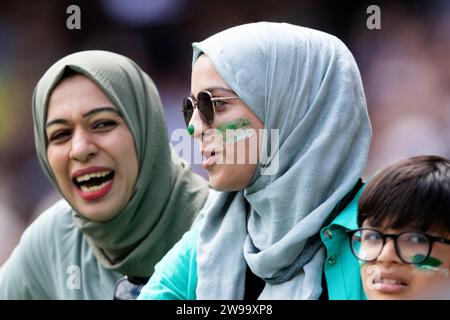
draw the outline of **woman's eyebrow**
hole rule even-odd
[[[97,113],[102,112],[112,112],[119,116],[121,116],[120,112],[115,109],[116,108],[105,106],[107,107],[101,107],[93,109],[85,113],[82,117],[85,118],[89,117]],[[49,126],[56,124],[67,124],[68,122],[67,120],[60,118],[59,118],[47,122],[45,126],[46,130]]]
[[[68,122],[67,120],[61,119],[56,119],[54,120],[48,121],[45,126],[45,130],[46,129],[52,125],[57,124],[67,124]]]
[[[121,114],[115,108],[106,106],[107,107],[101,107],[93,109],[89,111],[84,114],[83,113],[83,118],[86,118],[91,116],[94,114],[101,112],[112,112],[119,116],[121,116]]]
[[[233,96],[237,96],[237,94],[232,90],[228,88],[222,87],[209,87],[200,91],[209,91],[212,95],[216,95],[222,93],[220,92],[224,93],[229,94]],[[191,97],[195,98],[194,97],[193,94],[191,92]]]

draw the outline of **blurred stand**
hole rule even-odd
[[[355,43],[357,48],[366,47],[363,77],[374,135],[367,170],[369,174],[397,160],[419,154],[437,154],[450,157],[450,63],[448,58],[450,53],[450,38],[449,7],[443,7],[437,12],[431,8],[418,16],[405,12],[402,7],[392,6],[383,14],[383,28],[387,28],[390,32],[381,32],[367,46],[366,39],[363,32]],[[433,16],[428,15],[434,11]]]
[[[2,184],[6,181],[9,181],[4,174],[0,170],[0,266],[6,261],[11,251],[18,242],[23,230],[27,226],[25,219],[22,219],[22,216],[16,213],[14,209],[10,203],[10,199],[9,195],[11,190],[7,188],[7,185]]]

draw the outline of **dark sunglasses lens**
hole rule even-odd
[[[183,101],[183,106],[182,110],[184,118],[184,120],[186,124],[186,126],[188,126],[193,114],[193,110],[194,108],[192,99],[189,97],[190,98],[185,98]]]
[[[212,97],[210,93],[205,91],[202,91],[198,93],[197,101],[198,99],[198,107],[201,119],[206,123],[208,124],[212,124],[214,120],[214,112],[212,100],[211,101]]]

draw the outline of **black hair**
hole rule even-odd
[[[63,73],[61,77],[58,82],[59,83],[66,79],[67,78],[72,77],[70,76],[80,75],[81,73],[75,70],[69,66],[66,66],[64,69]]]
[[[426,231],[432,229],[445,235],[450,234],[450,160],[437,156],[416,156],[395,163],[383,169],[368,182],[358,202],[358,225],[361,226],[367,219],[371,226],[398,229],[408,226],[416,230]]]

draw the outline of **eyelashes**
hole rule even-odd
[[[225,100],[215,100],[214,103],[215,111],[219,111],[218,112],[225,110],[226,106],[229,103]]]
[[[61,140],[63,140],[63,138],[68,136],[70,135],[70,131],[68,130],[59,130],[53,134],[49,137],[48,136],[48,141],[49,143]]]
[[[114,127],[117,125],[117,122],[113,120],[101,120],[96,122],[95,122],[93,126],[92,125],[93,129],[103,129],[107,128]]]
[[[93,123],[90,128],[94,133],[96,132],[100,133],[109,131],[116,127],[118,124],[118,122],[113,120],[100,120]],[[59,129],[61,130],[57,130],[49,136],[47,137],[48,143],[61,143],[67,140],[72,136],[72,130],[70,129]]]

